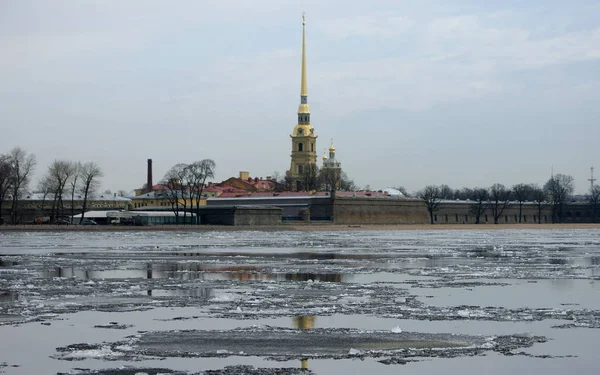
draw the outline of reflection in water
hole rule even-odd
[[[565,265],[570,263],[567,259],[561,258],[550,258],[548,262],[549,264],[560,265]]]
[[[293,273],[281,274],[259,273],[237,272],[235,273],[230,273],[229,278],[242,281],[249,280],[265,280],[288,281],[308,281],[333,282],[342,282],[342,274],[327,274],[305,273]]]
[[[0,303],[10,303],[18,300],[20,295],[16,292],[10,291],[0,291]]]
[[[200,298],[205,298],[207,299],[215,297],[215,293],[213,288],[196,288],[192,289],[168,289],[170,290],[162,289],[148,290],[148,295],[156,297],[177,297]]]
[[[9,267],[13,266],[18,265],[18,262],[14,261],[8,261],[0,259],[0,267]]]
[[[316,317],[314,316],[297,316],[293,317],[293,323],[295,328],[300,329],[312,329],[315,327],[315,323]],[[301,368],[304,369],[308,369],[308,359],[302,359],[301,362]]]
[[[92,270],[73,267],[56,267],[50,270],[46,270],[39,273],[40,277],[49,278],[57,277],[68,278],[97,279],[152,279],[205,280],[237,280],[241,281],[264,280],[287,281],[300,281],[343,282],[343,275],[338,273],[283,273],[279,274],[265,273],[262,267],[246,265],[205,265],[198,263],[161,263],[157,264],[147,263],[142,269],[139,264],[125,265],[126,269]]]

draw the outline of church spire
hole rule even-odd
[[[302,33],[302,62],[301,85],[301,96],[302,104],[306,104],[307,92],[307,88],[306,65],[306,57],[305,34],[305,15],[303,11],[302,18],[302,24],[303,28]]]
[[[316,144],[317,136],[310,120],[310,109],[307,100],[307,96],[308,92],[307,87],[306,50],[306,24],[305,15],[303,12],[302,17],[302,49],[301,72],[301,88],[300,92],[301,100],[297,111],[298,121],[290,136],[292,143],[291,164],[290,169],[285,173],[292,181],[293,190],[299,191],[314,188],[313,183],[308,184],[304,179],[306,172],[311,170],[317,163],[317,159]]]
[[[307,84],[306,61],[306,45],[305,26],[306,24],[305,19],[305,15],[303,12],[302,17],[302,46],[301,79],[301,102],[298,110],[298,114],[299,124],[310,124],[310,110],[307,101]]]

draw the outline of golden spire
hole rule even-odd
[[[302,61],[301,84],[301,102],[298,110],[298,114],[306,115],[308,116],[301,116],[299,119],[299,123],[306,124],[310,124],[310,120],[309,116],[310,112],[309,106],[307,102],[307,87],[306,64],[305,27],[305,15],[303,12],[302,17]]]
[[[307,92],[306,69],[306,59],[305,36],[305,14],[303,11],[302,18],[302,23],[303,27],[302,34],[302,60],[301,93],[301,97],[305,97],[307,96]]]

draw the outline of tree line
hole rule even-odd
[[[295,187],[297,191],[326,191],[335,194],[335,190],[342,191],[352,191],[357,190],[357,187],[352,179],[351,180],[341,168],[320,168],[315,164],[307,164],[304,168],[300,177],[300,185]],[[294,188],[294,182],[290,176],[286,175],[282,177],[278,172],[274,172],[273,177],[276,184],[275,191],[292,191]]]
[[[42,209],[45,208],[46,201],[51,202],[50,220],[54,221],[58,218],[65,215],[64,198],[69,197],[71,202],[70,209],[70,216],[76,215],[74,202],[76,194],[82,196],[81,221],[83,221],[89,199],[95,194],[99,184],[99,180],[103,175],[102,171],[96,163],[92,162],[83,163],[64,160],[55,160],[49,165],[45,174],[39,182],[37,190],[42,196]],[[20,203],[22,199],[28,192],[32,174],[36,165],[35,155],[28,153],[20,147],[16,147],[5,154],[0,154],[0,211],[4,202],[9,201],[10,223],[19,224],[21,217],[21,210]]]
[[[429,185],[417,192],[415,196],[425,201],[430,218],[430,222],[434,224],[434,216],[443,200],[466,200],[471,201],[470,212],[475,217],[475,221],[478,225],[487,209],[491,210],[495,225],[497,224],[505,209],[512,205],[519,205],[518,223],[522,222],[523,203],[530,202],[535,203],[538,213],[538,217],[541,217],[543,208],[549,206],[552,210],[552,223],[562,223],[565,218],[565,205],[570,199],[574,190],[574,179],[571,175],[555,174],[543,185],[519,183],[509,188],[502,184],[498,183],[486,188],[471,188],[453,189],[446,185]],[[588,200],[592,207],[592,220],[596,220],[597,212],[597,207],[600,200],[600,185],[593,185],[588,192]]]
[[[20,217],[19,204],[23,193],[27,191],[36,163],[35,155],[29,154],[19,147],[15,147],[6,154],[0,154],[0,218],[3,203],[9,198],[10,200],[10,219],[11,223],[18,223]]]

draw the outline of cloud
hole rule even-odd
[[[397,15],[394,13],[381,13],[370,15],[355,15],[339,18],[321,20],[316,26],[318,31],[327,38],[334,41],[338,41],[353,37],[361,37],[392,38],[407,32],[415,26],[416,22],[405,17]]]

